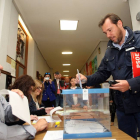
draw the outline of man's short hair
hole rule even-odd
[[[61,74],[57,71],[54,73],[57,75]]]
[[[115,14],[111,13],[112,14],[108,14],[99,22],[98,26],[101,27],[103,26],[106,20],[106,19],[110,19],[110,20],[113,24],[117,24],[120,19],[122,21],[120,17]]]

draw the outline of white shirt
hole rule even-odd
[[[114,42],[112,43],[117,49],[118,47],[120,51],[122,47],[125,43],[129,35],[128,31],[126,29],[125,39],[123,44],[122,45],[116,44]]]
[[[78,102],[78,97],[74,95],[76,95],[77,94],[73,94],[73,98],[74,104],[75,106]],[[74,90],[75,88],[76,90],[77,86],[73,87],[69,87]]]

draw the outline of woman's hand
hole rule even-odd
[[[52,79],[49,79],[50,84],[52,84]]]
[[[38,120],[38,117],[35,115],[30,115],[30,120]]]
[[[13,89],[10,91],[15,92],[20,96],[23,98],[24,98],[24,95],[22,91],[18,89]]]
[[[49,108],[45,108],[46,113],[49,114],[51,113],[49,112],[53,109],[55,108],[53,107],[47,107]]]
[[[88,109],[88,107],[87,106],[83,106],[83,109]]]
[[[113,103],[113,100],[108,101],[111,103]]]
[[[43,82],[44,84],[46,80],[44,76]]]
[[[47,123],[46,119],[42,119],[44,118],[40,119],[39,119],[35,125],[32,126],[36,129],[37,132],[44,130],[47,130],[48,123]]]
[[[74,106],[78,107],[81,105],[79,104],[77,104]]]

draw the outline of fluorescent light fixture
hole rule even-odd
[[[72,64],[63,64],[63,66],[70,66]]]
[[[73,52],[62,52],[62,54],[73,54]]]
[[[66,71],[62,71],[65,72],[69,72],[69,70],[64,70]]]
[[[77,28],[78,21],[70,20],[60,20],[60,29],[63,30],[76,30]]]
[[[62,75],[65,76],[70,76],[68,75]]]

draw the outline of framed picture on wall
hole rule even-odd
[[[17,38],[16,54],[16,58],[18,61],[24,65],[25,63],[25,57],[26,45],[26,41],[27,37],[25,33],[21,27],[19,23],[18,25]]]
[[[27,63],[28,47],[28,36],[25,30],[20,22],[18,22],[17,34],[17,38],[16,53],[16,65],[17,63],[16,68],[16,76],[17,78],[22,75],[25,74],[27,74]]]

